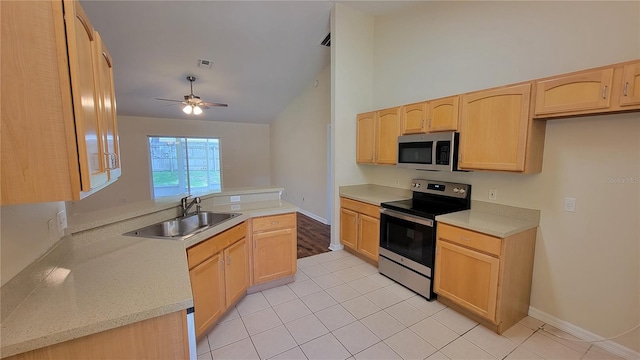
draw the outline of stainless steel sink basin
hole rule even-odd
[[[183,240],[193,235],[208,229],[230,219],[241,215],[237,213],[220,213],[204,211],[184,217],[180,217],[164,221],[135,230],[128,232],[122,235],[129,236],[164,239],[177,240]]]

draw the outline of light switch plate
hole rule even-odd
[[[238,194],[238,196],[230,196],[230,202],[238,202],[242,199],[241,198]]]
[[[57,221],[57,228],[59,236],[60,237],[64,236],[64,231],[67,227],[67,222],[66,211],[62,210],[57,213],[56,217]]]
[[[567,212],[575,212],[576,208],[576,200],[577,199],[573,198],[566,197],[564,200],[564,211]]]

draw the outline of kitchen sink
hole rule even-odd
[[[203,211],[183,217],[180,217],[164,221],[138,229],[122,234],[128,236],[163,239],[176,240],[183,240],[189,237],[240,215],[239,213],[222,213]]]

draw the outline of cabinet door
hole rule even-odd
[[[254,284],[257,284],[287,276],[295,273],[295,263],[297,259],[296,246],[296,239],[294,229],[281,229],[283,230],[272,231],[253,234],[253,244],[254,268],[253,272],[254,278]]]
[[[347,209],[341,208],[340,223],[340,240],[343,245],[357,251],[358,221],[358,214],[355,212]]]
[[[428,132],[449,131],[458,131],[459,115],[459,96],[450,97],[441,99],[433,100],[429,102],[427,129]]]
[[[622,78],[622,91],[620,97],[620,106],[625,106],[640,105],[640,63],[635,63],[628,65],[624,66]]]
[[[570,112],[583,111],[598,109],[605,109],[609,107],[610,103],[611,88],[613,76],[613,68],[610,69],[591,71],[536,82],[536,98],[535,113],[536,117],[548,117]]]
[[[368,163],[372,164],[375,163],[375,112],[370,112],[368,113],[358,114],[357,118],[356,151],[356,163]]]
[[[196,336],[203,334],[215,321],[222,313],[225,309],[224,265],[222,259],[222,253],[218,253],[205,261],[191,270],[189,272],[194,301]]]
[[[359,224],[358,229],[359,233],[358,250],[360,253],[375,261],[378,261],[378,257],[380,244],[379,239],[380,227],[380,223],[379,219],[362,214],[360,214]]]
[[[498,286],[499,266],[499,259],[462,247],[443,241],[437,240],[434,291],[473,312],[495,323],[496,317],[496,306]]]
[[[530,84],[522,84],[509,87],[489,90],[462,95],[462,110],[459,152],[459,167],[467,169],[515,171],[524,171],[529,116]]]
[[[246,239],[242,239],[224,250],[225,268],[225,283],[226,305],[229,306],[246,294],[246,292],[248,285],[248,279],[249,275],[248,270],[248,253],[246,247]]]
[[[93,26],[77,1],[65,0],[64,3],[71,82],[76,129],[82,191],[87,192],[107,183],[108,177],[104,164],[103,141],[98,115],[99,102],[97,93],[94,65],[96,49],[96,44]]]
[[[398,138],[400,134],[400,107],[394,108],[377,111],[376,144],[376,164],[390,164],[395,165],[397,162]]]
[[[0,94],[1,98],[0,133],[1,195],[2,205],[69,200],[79,199],[80,182],[75,145],[75,133],[73,116],[62,2],[28,1],[0,1],[1,55]]]
[[[119,147],[119,142],[117,129],[116,106],[113,78],[113,66],[112,59],[98,32],[95,32],[96,42],[96,48],[98,91],[100,103],[99,109],[101,130],[103,141],[104,163],[105,164],[109,180],[117,179],[121,173]]]
[[[426,131],[425,120],[427,113],[427,102],[418,103],[407,105],[403,107],[402,116],[402,134],[410,134],[423,133]]]

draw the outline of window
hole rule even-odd
[[[151,168],[151,177],[153,198],[186,194],[200,194],[221,191],[220,150],[219,139],[213,138],[158,137],[149,137],[149,148]]]

